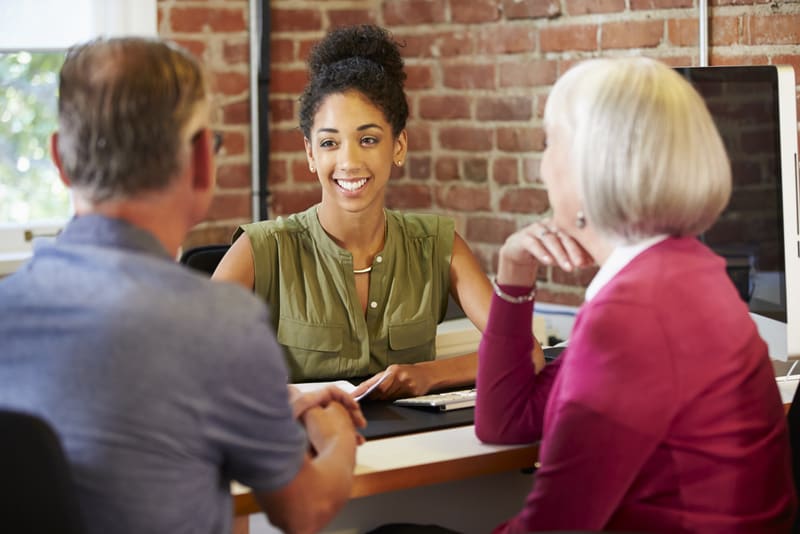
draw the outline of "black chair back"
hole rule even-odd
[[[201,246],[189,249],[183,252],[180,258],[179,262],[193,269],[211,276],[224,255],[231,246],[228,244],[219,244],[217,245],[211,245]]]
[[[82,534],[86,532],[69,466],[58,437],[49,425],[42,419],[32,415],[10,411],[0,411],[0,530],[16,534]]]

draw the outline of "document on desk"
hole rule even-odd
[[[336,381],[303,383],[296,383],[290,384],[299,390],[304,393],[324,388],[330,386],[335,386],[348,393],[352,393],[356,388],[356,386],[345,380],[340,380]],[[359,401],[368,395],[378,386],[379,386],[388,375],[385,372],[380,378],[365,391],[354,399]]]

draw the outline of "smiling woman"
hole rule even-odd
[[[309,169],[317,175],[322,189],[322,202],[304,212],[241,227],[234,236],[234,243],[213,277],[236,281],[264,298],[270,306],[273,324],[285,352],[293,381],[365,377],[373,375],[356,393],[381,380],[371,397],[417,396],[430,390],[474,383],[476,368],[475,354],[446,360],[435,360],[436,325],[444,318],[450,294],[478,328],[484,329],[492,288],[466,244],[455,231],[452,219],[428,214],[407,214],[385,208],[385,196],[393,165],[402,166],[406,160],[408,107],[403,86],[406,77],[398,45],[385,30],[375,26],[357,26],[333,30],[313,49],[309,58],[309,81],[300,101],[300,122]]]

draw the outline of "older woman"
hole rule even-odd
[[[655,61],[640,58],[592,60],[574,66],[554,86],[545,108],[546,147],[540,168],[553,208],[552,220],[535,223],[510,236],[502,248],[489,320],[479,352],[476,433],[483,441],[507,443],[542,440],[535,486],[521,512],[497,530],[511,532],[551,529],[606,529],[675,532],[788,532],[795,507],[786,423],[766,348],[726,272],[724,261],[694,238],[712,224],[727,203],[731,190],[729,165],[722,142],[701,97],[672,69]],[[553,265],[569,271],[594,261],[602,267],[587,289],[567,351],[537,374],[529,358],[533,343],[529,327],[538,269]]]

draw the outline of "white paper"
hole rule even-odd
[[[357,387],[345,380],[339,380],[337,381],[302,383],[293,383],[292,386],[296,388],[302,393],[306,393],[318,390],[330,386],[335,386],[348,393],[352,393]]]

